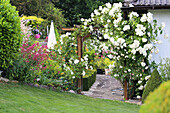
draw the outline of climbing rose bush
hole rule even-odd
[[[105,42],[101,45],[103,50],[107,51],[110,50],[110,52],[108,55],[110,59],[114,59],[116,62],[109,66],[112,71],[112,76],[113,76],[117,79],[123,84],[126,79],[129,83],[130,86],[134,80],[138,81],[137,86],[138,87],[137,91],[137,95],[141,96],[146,83],[149,78],[151,73],[150,69],[154,66],[154,62],[151,61],[152,57],[152,54],[157,54],[159,51],[157,47],[154,45],[159,44],[163,42],[158,38],[157,39],[158,34],[162,34],[163,33],[163,29],[165,26],[164,22],[161,26],[157,26],[157,21],[153,20],[153,16],[154,15],[149,12],[147,14],[143,14],[140,18],[140,15],[136,12],[130,12],[126,21],[123,16],[123,11],[121,10],[122,4],[123,3],[114,3],[113,5],[109,3],[104,4],[106,5],[101,6],[97,9],[91,14],[91,18],[87,19],[81,19],[83,23],[81,27],[82,31],[82,35],[89,33],[89,32],[98,37],[98,40],[105,40]]]

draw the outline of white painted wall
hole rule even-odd
[[[158,39],[160,39],[164,42],[156,47],[160,48],[159,49],[159,53],[157,54],[153,54],[153,61],[154,59],[156,63],[159,63],[160,62],[160,58],[170,58],[170,9],[166,9],[168,10],[149,10],[149,13],[150,11],[153,15],[154,19],[156,19],[158,21],[158,25],[160,25],[163,21],[166,25],[165,29],[164,29],[166,34],[169,36],[168,39],[164,39],[164,35],[157,36],[160,38]]]

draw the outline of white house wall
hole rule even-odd
[[[168,36],[169,36],[168,39],[164,39],[164,35],[162,35],[158,36],[161,41],[162,39],[163,43],[157,46],[159,49],[159,53],[157,54],[153,54],[153,61],[154,59],[156,63],[159,63],[160,62],[160,58],[170,58],[170,37],[169,39],[170,35],[170,9],[166,10],[149,10],[149,13],[150,11],[153,15],[154,19],[156,19],[158,21],[158,25],[159,25],[163,22],[166,24],[165,31]]]

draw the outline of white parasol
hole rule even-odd
[[[49,49],[54,49],[54,47],[57,43],[56,39],[55,34],[54,28],[53,21],[51,21],[50,32],[48,37],[48,41],[47,46]]]

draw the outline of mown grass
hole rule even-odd
[[[81,95],[74,94],[65,92],[58,92],[32,87],[20,84],[10,84],[0,83],[0,113],[51,113],[138,113],[139,109],[139,105],[132,104],[116,101],[100,99],[97,99]]]

